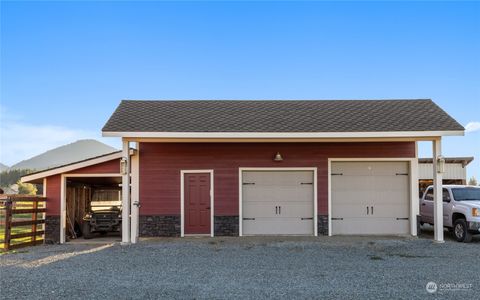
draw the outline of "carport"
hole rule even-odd
[[[122,175],[120,171],[122,162],[122,151],[112,153],[57,167],[35,173],[22,177],[22,182],[38,184],[43,184],[44,193],[47,198],[46,209],[46,227],[45,238],[46,242],[56,242],[63,243],[80,237],[82,233],[83,218],[91,207],[92,201],[97,205],[102,205],[106,207],[115,206],[123,211],[124,203],[122,203]],[[129,154],[133,155],[135,151],[131,150]],[[126,212],[129,213],[129,207]]]
[[[65,213],[66,219],[65,238],[66,242],[85,237],[85,225],[84,217],[89,214],[94,210],[108,210],[113,208],[117,208],[121,210],[121,177],[99,174],[69,174],[64,176],[65,188]],[[96,237],[100,236],[99,234],[92,234],[91,237]],[[108,236],[114,236],[115,234],[108,233]],[[106,236],[103,232],[101,236]]]

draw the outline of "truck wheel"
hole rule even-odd
[[[91,239],[93,237],[91,231],[91,227],[89,223],[88,222],[84,222],[83,225],[83,235],[84,239]]]
[[[472,241],[472,234],[468,232],[468,227],[465,219],[457,219],[454,223],[453,232],[454,236],[458,242],[461,242],[468,243]]]

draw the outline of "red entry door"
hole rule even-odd
[[[184,187],[185,213],[184,234],[211,234],[210,197],[210,173],[186,173],[184,179],[185,184]]]

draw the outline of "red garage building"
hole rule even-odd
[[[416,235],[418,208],[418,170],[417,141],[433,141],[433,157],[441,164],[441,136],[463,135],[464,128],[431,100],[366,100],[334,101],[122,101],[103,129],[103,136],[123,138],[123,151],[72,165],[27,176],[22,179],[29,182],[46,180],[48,229],[50,239],[65,242],[66,214],[65,186],[71,178],[110,178],[104,181],[117,186],[121,183],[123,210],[122,242],[136,242],[139,236],[234,235],[300,235],[373,234]],[[435,240],[443,240],[441,217],[436,222]],[[436,168],[434,181],[438,192],[441,187],[441,170]],[[441,216],[441,193],[436,193],[437,216]]]

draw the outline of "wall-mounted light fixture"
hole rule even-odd
[[[437,165],[437,173],[444,173],[445,171],[445,159],[442,155],[438,156],[436,161]]]
[[[279,162],[283,161],[283,158],[279,152],[277,152],[276,155],[275,155],[273,160],[277,162]]]

